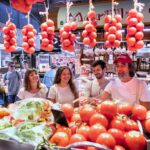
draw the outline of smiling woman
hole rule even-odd
[[[24,83],[24,87],[19,90],[21,91],[19,91],[17,96],[18,96],[19,99],[23,99],[35,97],[36,98],[46,98],[48,90],[46,86],[45,85],[40,83],[40,81],[38,73],[36,69],[28,69],[25,74]]]
[[[73,100],[74,100],[78,97],[75,85],[74,84],[72,81],[72,74],[70,68],[66,66],[62,66],[57,70],[56,75],[54,81],[54,85],[51,87],[48,95],[48,99],[53,100],[51,101],[56,102],[62,104],[66,103],[73,104]]]

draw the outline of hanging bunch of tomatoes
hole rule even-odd
[[[47,21],[41,24],[41,49],[48,51],[52,51],[54,47],[53,45],[54,33],[55,27],[54,26],[54,22],[52,20],[48,19]]]
[[[113,17],[110,15],[105,16],[104,19],[105,25],[104,23],[104,28],[105,32],[104,36],[106,40],[105,43],[105,47],[108,48],[116,48],[120,46],[120,42],[122,38],[122,34],[121,31],[118,30],[121,30],[122,26],[121,21],[122,20],[121,16],[117,14],[118,15],[116,15]]]
[[[31,11],[32,7],[32,5],[38,2],[44,2],[44,0],[11,0],[12,7],[19,11],[23,13],[27,13],[27,12]]]
[[[23,37],[23,41],[22,46],[25,52],[31,54],[33,54],[35,51],[35,44],[36,36],[37,32],[36,29],[34,29],[33,25],[29,24],[28,24],[24,26],[22,30]]]
[[[96,12],[92,10],[89,11],[87,16],[88,16],[89,21],[84,21],[83,25],[85,30],[84,29],[82,33],[83,39],[83,43],[86,45],[93,47],[96,45],[96,37],[97,39],[96,28],[97,24],[96,19]]]
[[[127,17],[126,21],[128,25],[127,26],[127,34],[126,36],[128,48],[131,51],[136,51],[137,49],[141,49],[144,45],[143,39],[144,37],[143,31],[144,27],[143,21],[142,23],[144,16],[143,18],[143,14],[139,12],[135,9],[131,9],[128,13],[128,17]]]
[[[62,126],[57,124],[55,132],[51,138],[49,142],[58,146],[62,146],[64,147],[68,145],[73,143],[85,141],[89,141],[101,144],[113,150],[126,150],[124,149],[133,150],[145,150],[146,146],[146,140],[143,134],[139,132],[139,127],[136,120],[140,121],[148,128],[145,130],[150,132],[150,122],[146,121],[150,114],[145,107],[141,105],[137,105],[133,106],[127,103],[119,104],[118,105],[111,101],[105,101],[95,106],[91,106],[93,105],[86,104],[75,109],[69,104],[62,104],[62,110],[65,115],[69,125],[69,128]],[[91,150],[96,150],[96,148],[86,147],[82,149]]]
[[[72,23],[68,23],[64,24],[63,28],[60,29],[60,36],[62,45],[62,49],[66,50],[70,52],[74,51],[75,50],[74,45],[74,43],[76,39],[76,35],[71,32],[77,29],[77,25],[76,22],[70,22]]]
[[[3,30],[4,36],[3,34],[4,42],[5,52],[11,52],[15,51],[17,45],[16,38],[16,25],[13,23],[9,21],[8,21],[4,27]]]

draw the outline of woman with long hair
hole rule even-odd
[[[44,84],[40,83],[40,80],[37,70],[33,68],[34,69],[28,69],[25,74],[24,81],[24,87],[19,90],[21,91],[19,91],[17,96],[20,100],[28,98],[36,97],[37,98],[46,98],[47,96],[48,89],[47,88]]]
[[[48,99],[49,99],[55,103],[59,103],[61,104],[68,103],[73,105],[73,100],[74,100],[79,97],[78,96],[76,89],[76,88],[72,80],[72,73],[69,67],[65,66],[62,66],[58,68],[56,74],[54,81],[54,85],[53,86],[52,85],[48,94]]]

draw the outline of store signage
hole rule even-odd
[[[89,8],[89,6],[87,5],[83,5],[79,6],[72,6],[70,10],[70,19],[77,22],[78,26],[79,27],[83,27],[83,21],[87,20],[87,15]],[[98,25],[101,26],[104,24],[103,19],[105,15],[110,14],[111,14],[111,3],[109,2],[110,3],[106,3],[96,4],[95,6],[95,10],[97,14]],[[127,15],[129,10],[133,8],[134,4],[133,5],[133,1],[121,1],[123,2],[119,2],[119,5],[115,7],[115,13],[120,14],[121,14],[122,18],[123,18],[122,23],[122,24],[126,24],[125,19],[126,21]],[[58,12],[58,16],[57,20],[58,28],[61,28],[66,21],[66,7],[61,7]],[[142,12],[144,15],[144,23],[150,23],[150,1],[148,0],[143,0],[140,2],[145,4],[144,9]]]

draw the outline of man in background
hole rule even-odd
[[[146,107],[148,109],[150,109],[150,94],[148,90],[148,87],[144,81],[140,80],[135,77],[135,69],[132,60],[128,54],[121,54],[114,61],[116,69],[116,74],[119,76],[114,80],[113,80],[108,84],[104,90],[103,94],[101,95],[101,99],[103,100],[110,99],[115,100],[122,103],[124,102],[134,105],[139,103]]]
[[[57,69],[56,65],[52,64],[49,71],[47,71],[44,75],[43,81],[41,81],[45,84],[48,89],[53,85],[54,77],[55,79],[56,69]]]
[[[8,88],[7,94],[8,96],[8,103],[14,103],[16,99],[16,96],[20,87],[22,82],[21,81],[21,77],[20,73],[16,71],[15,67],[15,63],[13,62],[9,62],[8,65],[8,71],[4,76],[4,82],[5,84]]]
[[[29,67],[29,65],[27,61],[25,59],[22,64],[21,75],[22,79],[24,79],[25,74],[27,70]]]

